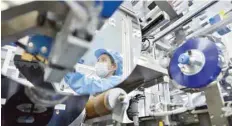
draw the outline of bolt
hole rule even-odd
[[[223,126],[227,126],[225,123]]]
[[[194,115],[195,119],[197,116],[195,113]]]
[[[121,102],[125,99],[125,95],[122,94],[118,96],[118,100]]]
[[[195,122],[198,122],[198,119],[194,119]]]
[[[29,42],[28,45],[29,48],[33,48],[33,46],[34,46],[32,42]]]
[[[47,47],[43,46],[41,49],[41,51],[43,54],[47,53]]]
[[[212,119],[215,117],[212,115],[209,117]]]

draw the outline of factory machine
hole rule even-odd
[[[1,27],[2,31],[1,41],[1,83],[2,125],[7,126],[86,126],[102,126],[106,125],[119,126],[209,126],[232,126],[232,31],[232,1],[199,1],[195,0],[183,1],[174,0],[154,1],[141,1],[133,0],[130,1],[30,1],[23,3],[11,1],[1,1],[2,7]],[[65,83],[63,78],[68,72],[77,71],[90,76],[95,76],[95,69],[93,65],[96,60],[92,53],[100,47],[117,51],[122,57],[122,79],[115,87],[99,93],[82,95],[75,92]]]

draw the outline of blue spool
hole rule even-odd
[[[205,87],[215,80],[221,71],[221,69],[219,65],[218,57],[219,53],[217,48],[214,42],[213,42],[208,39],[202,38],[197,38],[193,39],[190,39],[188,40],[174,52],[174,54],[170,62],[169,71],[170,77],[174,80],[179,84],[188,88],[200,88]],[[185,75],[180,69],[178,65],[179,63],[178,58],[179,60],[180,55],[181,55],[189,50],[191,50],[194,49],[201,51],[204,54],[205,58],[205,63],[201,71],[193,75]]]

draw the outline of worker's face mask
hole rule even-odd
[[[104,78],[108,75],[111,70],[108,69],[108,64],[105,62],[97,62],[95,66],[96,72],[96,73],[99,77]]]

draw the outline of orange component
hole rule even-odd
[[[119,97],[123,95],[125,96],[126,94],[127,93],[123,90],[119,88],[114,88],[100,94],[99,95],[90,97],[90,98],[87,103],[85,109],[86,107],[86,118],[89,119],[96,117],[97,117],[109,114],[111,113],[113,109],[116,105],[116,104],[120,103],[120,101]]]
[[[110,114],[111,110],[110,110],[107,108],[105,102],[106,104],[106,96],[107,92],[105,92],[96,96],[91,97],[88,101],[86,105],[86,109],[87,117],[88,119],[104,115],[109,114]]]
[[[21,59],[27,61],[32,61],[34,56],[28,53],[24,52],[23,53],[21,56]]]

